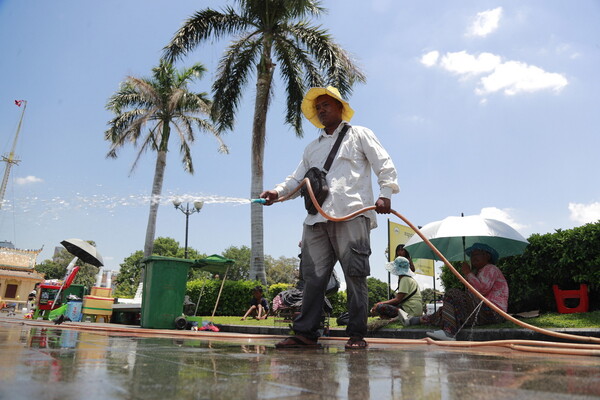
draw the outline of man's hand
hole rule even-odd
[[[376,201],[375,206],[376,206],[375,211],[379,214],[389,214],[391,211],[391,199],[381,197]]]
[[[273,190],[269,190],[261,193],[259,197],[265,199],[266,201],[265,205],[271,205],[277,200],[279,196],[277,191]]]

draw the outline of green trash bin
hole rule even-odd
[[[176,329],[174,319],[182,315],[188,273],[190,266],[194,264],[194,260],[157,256],[152,256],[142,260],[142,266],[145,270],[144,275],[140,324],[142,328],[165,329]]]

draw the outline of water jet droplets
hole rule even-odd
[[[63,211],[103,209],[114,212],[120,208],[143,207],[147,207],[152,199],[162,205],[172,205],[175,199],[183,203],[192,203],[198,201],[202,201],[206,204],[227,204],[236,206],[250,204],[250,200],[245,198],[240,198],[216,195],[194,194],[174,194],[172,193],[164,194],[155,198],[153,196],[144,194],[138,195],[132,194],[121,196],[112,196],[104,194],[99,194],[85,195],[81,193],[75,193],[72,198],[56,196],[48,198],[43,198],[36,196],[17,199],[13,202],[9,201],[5,201],[3,208],[7,210],[14,210],[21,213],[31,213],[38,210],[42,216],[49,216],[57,220],[57,214]]]

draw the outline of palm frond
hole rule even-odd
[[[251,40],[247,37],[239,40],[231,44],[220,61],[217,73],[217,78],[213,84],[213,97],[212,114],[217,126],[217,131],[221,132],[233,128],[234,118],[240,102],[242,93],[242,87],[246,84],[249,75],[252,71],[252,67],[256,62],[260,53],[261,44],[259,40]]]
[[[131,169],[130,167],[129,175],[131,175],[135,169],[142,155],[150,148],[157,150],[155,134],[155,130],[162,130],[162,123],[159,123],[153,127],[145,138],[143,143],[139,146],[140,148],[133,163]]]
[[[301,105],[306,88],[303,82],[303,67],[314,71],[314,66],[308,57],[292,43],[287,40],[279,40],[275,42],[275,55],[282,79],[286,82],[287,105],[285,121],[293,127],[298,137],[303,137],[302,122]]]
[[[119,148],[127,142],[130,142],[135,145],[141,133],[142,126],[147,122],[150,115],[146,110],[132,110],[119,115],[109,122],[110,128],[105,133],[105,139],[111,141],[111,148]]]
[[[202,64],[198,63],[190,67],[182,70],[177,73],[176,79],[177,83],[175,86],[180,88],[182,87],[187,87],[187,84],[197,79],[201,79],[207,70]]]
[[[133,171],[141,157],[147,150],[168,151],[170,131],[169,124],[175,124],[179,130],[180,148],[189,155],[190,144],[194,142],[194,127],[201,127],[211,132],[216,131],[209,121],[198,124],[197,119],[202,115],[209,116],[211,108],[206,93],[192,93],[187,90],[188,83],[198,77],[205,69],[200,63],[177,72],[171,63],[161,59],[160,65],[153,69],[153,79],[129,77],[120,86],[119,90],[109,100],[105,108],[116,113],[105,133],[105,139],[111,143],[107,157],[116,158],[118,149],[129,142],[135,147],[139,147],[139,151],[131,169]],[[194,171],[191,161],[183,160],[185,170],[189,172]],[[142,140],[143,129],[147,129],[145,135]]]
[[[324,30],[311,26],[304,22],[290,26],[290,32],[306,49],[309,54],[313,55],[315,61],[319,64],[322,75],[327,77],[327,83],[332,85],[338,88],[343,96],[351,94],[353,85],[357,82],[366,82],[366,77],[359,67],[355,65],[348,53],[332,40],[331,36]]]
[[[210,38],[219,39],[224,36],[237,33],[244,29],[248,24],[246,20],[236,13],[232,7],[227,7],[221,12],[216,11],[209,8],[195,13],[192,17],[188,19],[180,29],[175,34],[168,45],[163,50],[163,57],[171,62],[195,49],[199,43]]]
[[[127,82],[135,91],[138,95],[141,103],[142,102],[145,104],[150,104],[155,105],[160,104],[161,100],[161,94],[158,87],[154,82],[144,79],[133,77],[131,76],[127,78]]]
[[[260,21],[264,25],[269,25],[276,21],[282,21],[299,19],[311,16],[316,18],[326,10],[320,6],[321,1],[315,0],[264,0],[260,1],[250,0],[238,0],[240,12],[245,18]]]

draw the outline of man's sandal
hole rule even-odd
[[[363,338],[357,337],[350,337],[345,346],[346,349],[366,349],[368,348],[368,344]]]
[[[290,349],[307,348],[318,349],[322,347],[318,341],[312,340],[302,336],[291,336],[275,344],[276,349]]]

